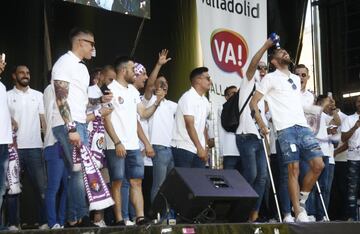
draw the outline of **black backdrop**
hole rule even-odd
[[[1,10],[0,18],[3,23],[1,27],[0,52],[4,51],[7,55],[8,66],[3,75],[3,81],[9,89],[12,85],[10,79],[10,71],[12,66],[21,63],[28,65],[32,74],[31,85],[34,89],[43,90],[47,83],[46,77],[47,71],[44,44],[44,9],[46,9],[51,48],[52,63],[68,49],[67,36],[70,29],[75,26],[86,27],[94,32],[96,41],[97,57],[88,63],[89,70],[95,67],[111,63],[114,57],[121,54],[129,54],[133,47],[137,32],[142,19],[135,17],[86,6],[64,2],[60,0],[13,0],[0,2]],[[134,57],[151,70],[156,60],[158,52],[163,48],[169,48],[170,52],[178,51],[172,54],[173,60],[161,71],[166,75],[172,75],[177,82],[170,80],[170,95],[175,101],[188,86],[187,75],[190,71],[196,53],[193,47],[196,25],[195,14],[195,0],[152,0],[151,5],[151,20],[145,20],[143,30]],[[300,40],[305,9],[308,0],[289,1],[285,0],[268,0],[268,32],[276,32],[280,34],[282,46],[288,50],[294,57],[298,57],[301,46]],[[179,60],[191,60],[187,67],[178,67],[184,62]],[[177,87],[172,89],[172,84]],[[177,58],[179,54],[184,55]]]

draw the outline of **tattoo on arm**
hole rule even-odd
[[[66,124],[67,123],[72,122],[72,119],[69,106],[67,102],[68,95],[69,91],[69,82],[56,80],[54,82],[55,94],[56,98],[56,102],[58,106],[60,114]]]

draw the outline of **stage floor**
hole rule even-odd
[[[79,233],[86,234],[98,234],[121,233],[127,233],[131,234],[146,233],[157,234],[166,233],[193,234],[191,233],[204,234],[221,234],[225,233],[248,234],[313,234],[353,234],[360,233],[360,222],[318,222],[316,223],[299,223],[289,224],[273,223],[269,224],[239,223],[223,224],[225,223],[217,224],[181,224],[172,226],[158,225],[152,225],[137,227],[122,227],[92,228],[76,228],[52,230],[22,230],[23,233],[64,233],[75,234]]]

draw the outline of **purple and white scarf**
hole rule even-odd
[[[93,159],[99,169],[103,168],[104,166],[105,160],[105,156],[103,151],[105,146],[105,134],[104,123],[101,117],[97,116],[93,122],[93,128],[89,135],[89,139],[91,154],[92,152]]]
[[[8,146],[9,157],[9,161],[6,180],[6,183],[9,190],[8,193],[12,195],[21,193],[20,172],[20,165],[18,153],[17,151],[16,134],[17,133],[13,132],[13,143]]]
[[[77,147],[74,147],[75,154],[80,153],[76,158],[80,158],[85,188],[89,202],[90,206],[89,205],[89,210],[101,210],[113,205],[114,203],[110,193],[106,184],[95,162],[94,161],[94,157],[90,149],[86,145],[81,145],[80,149],[77,149]]]

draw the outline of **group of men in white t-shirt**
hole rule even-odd
[[[13,72],[15,87],[6,95],[5,88],[1,83],[0,94],[6,97],[8,108],[0,114],[3,123],[0,138],[0,150],[2,155],[8,155],[7,145],[13,142],[10,123],[17,132],[18,151],[21,164],[34,179],[34,187],[38,188],[43,214],[39,220],[40,224],[47,224],[51,228],[61,228],[65,225],[79,227],[91,225],[81,171],[76,168],[72,158],[73,148],[88,144],[88,123],[100,116],[104,119],[105,135],[105,152],[112,197],[115,203],[113,225],[122,226],[127,224],[122,206],[128,207],[128,199],[124,200],[121,191],[123,183],[129,183],[129,199],[135,210],[135,222],[139,225],[146,223],[144,211],[144,199],[141,185],[144,177],[144,155],[152,164],[153,182],[151,192],[151,202],[153,202],[161,185],[172,167],[205,168],[208,161],[209,136],[206,124],[210,111],[210,105],[206,95],[211,85],[211,79],[207,67],[197,67],[189,74],[191,88],[182,95],[177,104],[165,98],[168,90],[168,82],[164,76],[158,76],[161,67],[169,61],[167,49],[160,52],[158,61],[148,78],[144,66],[127,57],[118,57],[113,66],[106,66],[100,70],[95,84],[89,87],[89,74],[83,60],[90,59],[95,48],[94,35],[89,31],[75,28],[70,34],[72,49],[59,58],[52,70],[51,83],[42,94],[29,88],[30,74],[26,65],[18,65]],[[260,196],[249,216],[249,221],[256,221],[259,217],[259,209],[264,197],[268,178],[268,169],[266,165],[266,152],[261,141],[269,132],[268,126],[272,126],[274,148],[279,158],[279,195],[282,213],[285,222],[312,222],[311,214],[318,220],[325,220],[325,214],[314,185],[318,180],[327,209],[328,208],[334,167],[334,155],[345,151],[348,144],[349,180],[348,210],[350,218],[355,220],[360,146],[359,134],[360,97],[356,103],[357,113],[348,117],[336,109],[333,97],[320,95],[315,103],[313,94],[305,88],[309,77],[308,70],[304,65],[295,66],[295,75],[287,69],[292,60],[284,49],[275,49],[269,60],[276,70],[267,74],[267,66],[259,59],[275,43],[269,38],[251,60],[239,92],[239,109],[246,105],[240,117],[240,124],[234,135],[219,128],[220,151],[224,159],[224,169],[238,169]],[[227,100],[238,91],[234,85],[224,91]],[[43,146],[46,163],[48,182],[45,188],[45,167],[41,158]],[[0,179],[4,181],[8,160],[3,160],[4,173]],[[93,223],[103,227],[102,214]],[[61,186],[60,205],[56,205],[56,196]],[[45,131],[44,146],[40,137],[41,127]],[[0,59],[0,72],[4,71],[5,63]],[[0,191],[3,195],[6,189],[3,185]],[[295,218],[291,216],[291,201]],[[253,94],[249,104],[244,102]],[[297,182],[300,176],[302,185]],[[140,96],[142,88],[145,94]],[[340,143],[334,147],[333,142]],[[20,225],[15,221],[14,226]]]

